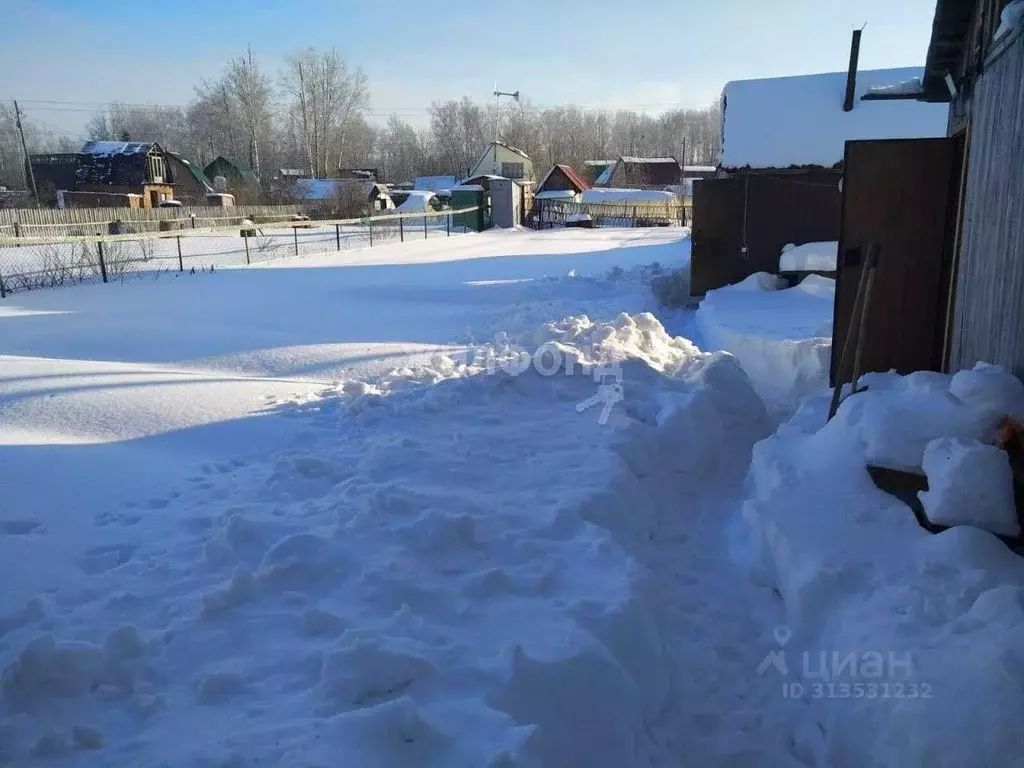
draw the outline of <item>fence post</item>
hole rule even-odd
[[[404,242],[404,228],[403,219],[399,218],[400,241],[400,242]]]
[[[177,250],[179,265],[179,271],[183,273],[183,264],[181,244],[181,237],[179,234],[176,238],[177,242]]]
[[[6,291],[3,280],[2,275],[0,275],[0,299],[6,298]]]
[[[249,265],[250,263],[250,256],[249,241],[248,230],[243,230],[243,237],[245,246],[246,260],[246,264]]]
[[[336,223],[336,249],[340,252],[340,224]]]
[[[99,266],[100,266],[102,280],[103,284],[108,282],[107,274],[104,257],[103,244],[103,240],[98,240],[97,242]]]
[[[371,216],[368,218],[369,244],[371,248],[373,245],[373,232],[372,225],[373,217]]]
[[[451,215],[450,211],[446,217],[446,236],[450,237],[451,221]]]
[[[632,227],[635,228],[637,219],[636,220],[637,211],[637,207],[633,205],[632,210]]]
[[[425,214],[423,218],[423,222],[424,238],[428,240],[428,234],[427,217]]]
[[[196,227],[196,216],[193,212],[192,214],[190,214],[192,228],[195,229]]]
[[[300,255],[299,254],[298,243],[298,235],[297,231],[298,227],[294,226],[293,227],[294,251],[296,256]]]
[[[15,237],[20,239],[21,235],[20,222],[15,222],[13,226],[14,226]],[[16,244],[16,247],[20,247],[20,244]]]

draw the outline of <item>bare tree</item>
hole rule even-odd
[[[246,133],[249,146],[249,161],[258,179],[261,171],[260,150],[260,141],[267,131],[273,117],[273,92],[268,78],[253,58],[250,47],[246,57],[240,57],[229,62],[223,77],[223,90],[237,110],[238,117]]]
[[[281,80],[284,91],[291,97],[293,109],[298,115],[297,125],[301,130],[308,163],[315,176],[328,177],[346,154],[347,145],[357,133],[366,135],[366,124],[363,118],[369,99],[366,75],[359,68],[351,69],[336,50],[322,52],[309,48],[288,58]]]

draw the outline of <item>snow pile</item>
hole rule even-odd
[[[655,190],[623,189],[610,188],[593,188],[582,191],[582,203],[599,204],[638,204],[649,203],[671,204],[677,201],[676,196],[670,192]]]
[[[955,527],[934,536],[920,527],[908,506],[876,487],[865,469],[872,453],[923,455],[930,479],[948,471],[934,467],[949,439],[988,433],[994,423],[991,404],[1004,401],[1011,377],[998,369],[982,366],[966,374],[973,403],[958,399],[951,377],[935,373],[875,374],[865,378],[869,389],[844,401],[835,419],[823,426],[828,397],[807,400],[791,422],[755,447],[750,473],[752,494],[744,506],[738,553],[747,557],[758,580],[779,590],[788,616],[758,672],[781,684],[780,696],[796,697],[807,704],[799,749],[808,765],[997,765],[1022,752],[1018,724],[1024,713],[1019,681],[1024,678],[1024,562],[990,533],[973,527]],[[940,479],[936,501],[954,500]],[[1024,392],[1011,406],[1024,408]],[[968,458],[974,449],[967,449],[956,463]],[[901,444],[904,431],[913,437]]]
[[[827,387],[831,347],[834,280],[811,274],[795,287],[784,290],[785,280],[763,272],[749,276],[741,283],[709,291],[697,310],[696,319],[706,349],[728,351],[736,357],[771,411],[791,414],[801,397],[821,391]]]
[[[829,242],[814,242],[797,245],[791,243],[784,246],[781,253],[779,265],[780,272],[801,271],[836,272],[837,265],[838,241]]]
[[[3,757],[14,762],[98,748],[112,764],[147,764],[158,757],[182,764],[334,764],[341,753],[355,765],[654,766],[679,752],[666,714],[721,693],[697,666],[699,646],[690,649],[692,670],[678,675],[666,647],[666,600],[641,557],[664,522],[680,517],[679,491],[743,460],[749,445],[766,431],[765,410],[730,356],[704,354],[686,340],[669,337],[653,316],[644,314],[600,322],[577,316],[541,325],[523,350],[499,344],[481,348],[468,360],[439,357],[426,366],[396,371],[371,383],[348,381],[319,398],[279,406],[304,425],[298,439],[268,460],[214,466],[162,501],[160,514],[180,540],[169,550],[167,534],[97,555],[117,588],[99,602],[74,599],[75,613],[41,622],[33,612],[7,635],[1,684]],[[594,397],[610,369],[622,388],[604,424],[597,408],[576,407]]]
[[[433,191],[419,190],[409,190],[407,199],[395,209],[397,213],[419,213],[433,210],[430,204],[435,195]]]
[[[723,141],[720,164],[724,168],[786,168],[792,166],[819,166],[829,168],[843,161],[845,141],[893,138],[945,137],[948,114],[943,104],[919,103],[911,100],[863,101],[862,97],[873,87],[901,82],[922,75],[922,68],[857,71],[854,108],[849,113],[842,110],[847,74],[842,72],[735,81],[726,84],[722,98]]]
[[[929,491],[918,492],[929,522],[945,526],[970,525],[998,534],[1014,537],[1021,533],[1014,502],[1013,475],[1007,454],[996,446],[984,444],[976,440],[951,437],[943,437],[930,441],[923,455],[923,468],[928,480]]]
[[[1024,0],[1013,0],[1002,9],[1000,16],[1000,23],[994,34],[994,39],[998,39],[1007,34],[1020,24],[1022,19],[1024,19]]]

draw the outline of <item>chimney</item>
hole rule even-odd
[[[858,29],[853,31],[852,38],[844,104],[842,109],[846,112],[852,111],[854,104],[856,81],[856,76],[858,63],[860,43],[862,30]]]

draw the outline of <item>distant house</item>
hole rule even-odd
[[[606,168],[596,180],[595,186],[621,188],[654,188],[663,189],[668,186],[681,184],[683,176],[681,163],[673,157],[646,157],[620,156],[614,163]]]
[[[555,164],[541,180],[535,190],[535,195],[539,197],[547,193],[562,191],[570,191],[578,195],[592,186],[574,167],[564,164]]]
[[[299,179],[294,184],[293,197],[298,200],[310,202],[329,203],[341,208],[352,208],[354,213],[362,214],[366,211],[375,211],[391,209],[395,206],[385,184],[357,179]]]
[[[156,207],[164,200],[174,198],[173,174],[168,165],[166,152],[154,142],[90,141],[85,143],[78,153],[70,154],[32,155],[30,160],[37,185],[50,201],[57,200],[59,191],[70,193],[59,197],[63,202],[79,206],[106,205]]]
[[[192,163],[177,152],[166,151],[165,156],[174,184],[174,198],[188,205],[207,205],[207,195],[214,192],[213,185],[201,167]]]
[[[375,182],[379,181],[378,168],[359,168],[339,167],[337,174],[337,178],[342,179],[354,179]]]
[[[456,176],[442,175],[440,176],[426,176],[416,177],[413,188],[419,190],[430,191],[436,193],[444,191],[449,191],[458,184]]]
[[[501,142],[496,141],[489,144],[466,176],[473,177],[484,175],[492,175],[522,181],[531,181],[534,177],[533,162],[529,156],[521,150]]]
[[[777,272],[783,245],[839,240],[844,150],[850,140],[940,136],[945,132],[946,112],[936,105],[862,100],[872,88],[921,76],[921,68],[856,71],[857,36],[850,71],[730,82],[723,89],[721,113],[723,141],[719,165],[720,177],[694,181],[691,286],[695,295],[738,281],[757,271]]]
[[[234,195],[238,203],[254,202],[260,199],[262,195],[262,190],[259,179],[251,167],[235,159],[223,156],[219,156],[204,167],[204,173],[211,182],[217,192],[228,192]],[[224,189],[219,188],[218,176],[224,179]]]
[[[588,181],[592,184],[611,166],[615,164],[615,160],[586,160],[584,163],[585,175]]]

